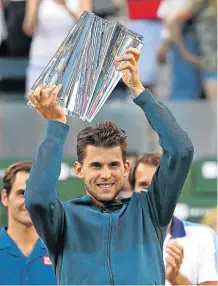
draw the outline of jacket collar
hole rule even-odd
[[[173,215],[172,222],[172,223],[170,231],[171,238],[178,238],[186,236],[186,233],[183,222],[174,216]]]
[[[123,197],[125,196],[119,196],[111,202],[105,203],[105,207],[101,210],[115,211],[121,209],[123,205],[128,204],[131,198],[131,196]],[[99,209],[102,209],[101,208],[97,206],[89,196],[86,195],[79,198],[72,200],[75,202],[73,203],[79,204],[90,205],[95,207]]]

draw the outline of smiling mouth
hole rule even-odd
[[[98,184],[96,185],[102,189],[111,189],[112,188],[114,184]]]

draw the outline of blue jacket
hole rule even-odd
[[[115,201],[102,209],[95,205],[88,196],[71,200],[65,203],[60,202],[57,196],[56,187],[61,168],[63,150],[69,127],[63,123],[49,121],[45,138],[41,144],[30,175],[25,193],[26,205],[36,229],[48,248],[51,260],[54,265],[58,283],[63,284],[75,284],[79,285],[90,284],[136,284],[165,284],[165,274],[162,253],[162,249],[167,226],[170,221],[191,164],[193,155],[193,146],[188,136],[179,126],[170,111],[161,103],[157,101],[147,89],[133,101],[142,108],[153,129],[157,131],[163,151],[159,166],[148,189],[134,194],[130,199]]]

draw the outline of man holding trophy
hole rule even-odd
[[[134,192],[131,198],[120,198],[119,194],[124,178],[128,176],[130,164],[126,161],[127,143],[127,136],[114,122],[108,121],[101,123],[95,127],[87,127],[78,134],[77,141],[77,150],[78,160],[74,165],[74,169],[77,176],[84,181],[87,195],[64,203],[59,201],[57,196],[56,187],[61,168],[61,164],[64,145],[69,129],[64,109],[55,102],[62,86],[47,87],[43,84],[39,85],[35,91],[31,92],[29,97],[33,105],[48,121],[46,136],[40,146],[29,177],[25,194],[25,203],[35,227],[47,247],[54,268],[58,283],[62,285],[91,285],[102,284],[119,285],[123,284],[140,285],[161,285],[165,284],[165,275],[162,251],[166,232],[191,164],[193,156],[193,146],[188,136],[180,127],[171,113],[162,103],[157,101],[148,90],[143,89],[139,75],[138,64],[140,53],[136,48],[128,48],[123,55],[115,58],[115,65],[117,70],[122,72],[123,81],[129,88],[134,98],[134,103],[141,107],[153,129],[159,134],[160,144],[163,149],[163,154],[150,186],[140,192]]]

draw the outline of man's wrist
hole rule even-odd
[[[132,89],[131,88],[131,92],[134,98],[135,98],[141,94],[145,89],[143,85],[140,85],[142,86]]]
[[[65,124],[67,124],[67,118],[61,118],[59,119],[51,119],[48,121],[55,121]]]

